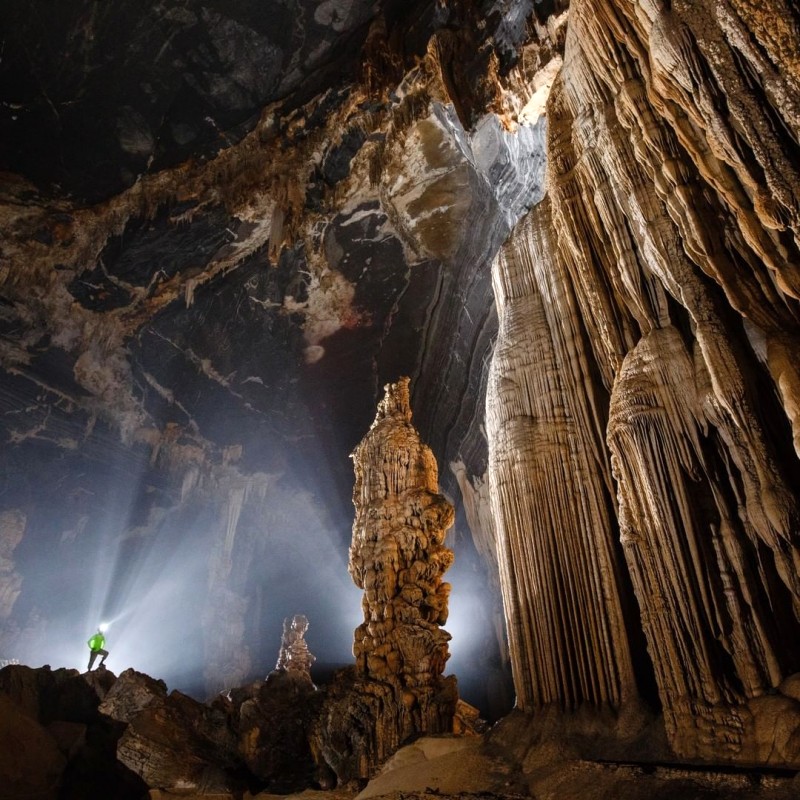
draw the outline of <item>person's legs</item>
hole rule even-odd
[[[92,650],[90,656],[90,658],[88,666],[88,671],[91,671],[94,663],[100,651],[96,651]]]
[[[99,666],[103,666],[105,661],[109,654],[105,649],[99,649],[101,650],[97,651],[102,657]]]

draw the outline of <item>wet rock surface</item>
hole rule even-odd
[[[782,55],[788,39],[767,34],[764,14],[776,14],[787,37],[797,41],[797,16],[782,3],[759,8],[739,3],[729,14],[713,3],[621,4],[577,0],[570,4],[562,67],[551,88],[547,108],[548,197],[517,226],[494,265],[500,328],[487,398],[490,450],[489,483],[519,707],[538,713],[559,705],[570,715],[592,706],[635,718],[643,699],[662,708],[669,745],[680,758],[797,766],[798,709],[778,688],[797,671],[797,488],[796,383],[782,353],[798,332],[797,196],[785,183],[797,160],[797,66]],[[762,94],[751,80],[763,67],[775,92]]]

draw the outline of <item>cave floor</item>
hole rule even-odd
[[[800,796],[800,776],[793,770],[754,770],[657,764],[570,760],[530,757],[522,768],[513,766],[495,752],[488,756],[480,737],[431,737],[421,739],[399,751],[360,793],[341,791],[307,791],[290,797],[294,800],[428,800],[516,800],[523,797],[539,800],[720,800],[797,800]],[[281,800],[281,796],[261,793],[245,800]]]

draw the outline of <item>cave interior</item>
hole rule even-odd
[[[800,187],[800,11],[793,0],[202,0],[114,1],[4,0],[0,13],[0,706],[0,773],[18,797],[167,797],[172,790],[240,798],[247,792],[376,786],[370,797],[395,791],[508,796],[790,798],[800,796]],[[416,737],[453,735],[462,735],[440,782],[424,772],[379,786],[378,768]],[[312,678],[274,667],[294,614],[307,617]],[[86,639],[107,624],[108,674],[86,673]],[[24,768],[9,741],[41,755]],[[86,774],[102,760],[95,789]]]

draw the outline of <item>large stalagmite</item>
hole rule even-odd
[[[312,740],[318,761],[327,763],[341,780],[368,777],[411,735],[451,732],[457,701],[455,677],[443,677],[450,635],[441,627],[447,620],[450,585],[441,579],[453,560],[453,552],[443,544],[447,530],[453,524],[454,508],[438,491],[438,469],[431,449],[422,442],[411,421],[408,377],[387,385],[373,425],[353,453],[355,476],[353,499],[356,513],[348,567],[355,583],[363,590],[364,622],[356,629],[354,641],[355,669],[341,672],[331,688]]]
[[[372,427],[353,454],[356,479],[353,496],[356,511],[350,555],[349,571],[356,584],[364,591],[363,607],[365,620],[355,632],[354,652],[358,669],[365,677],[398,685],[404,690],[409,711],[418,706],[425,708],[432,693],[436,691],[447,660],[449,635],[441,626],[447,622],[449,586],[441,577],[453,562],[453,552],[442,544],[454,517],[454,508],[438,491],[438,472],[435,458],[412,425],[408,378],[388,385]],[[427,730],[424,709],[420,720],[421,730]]]

